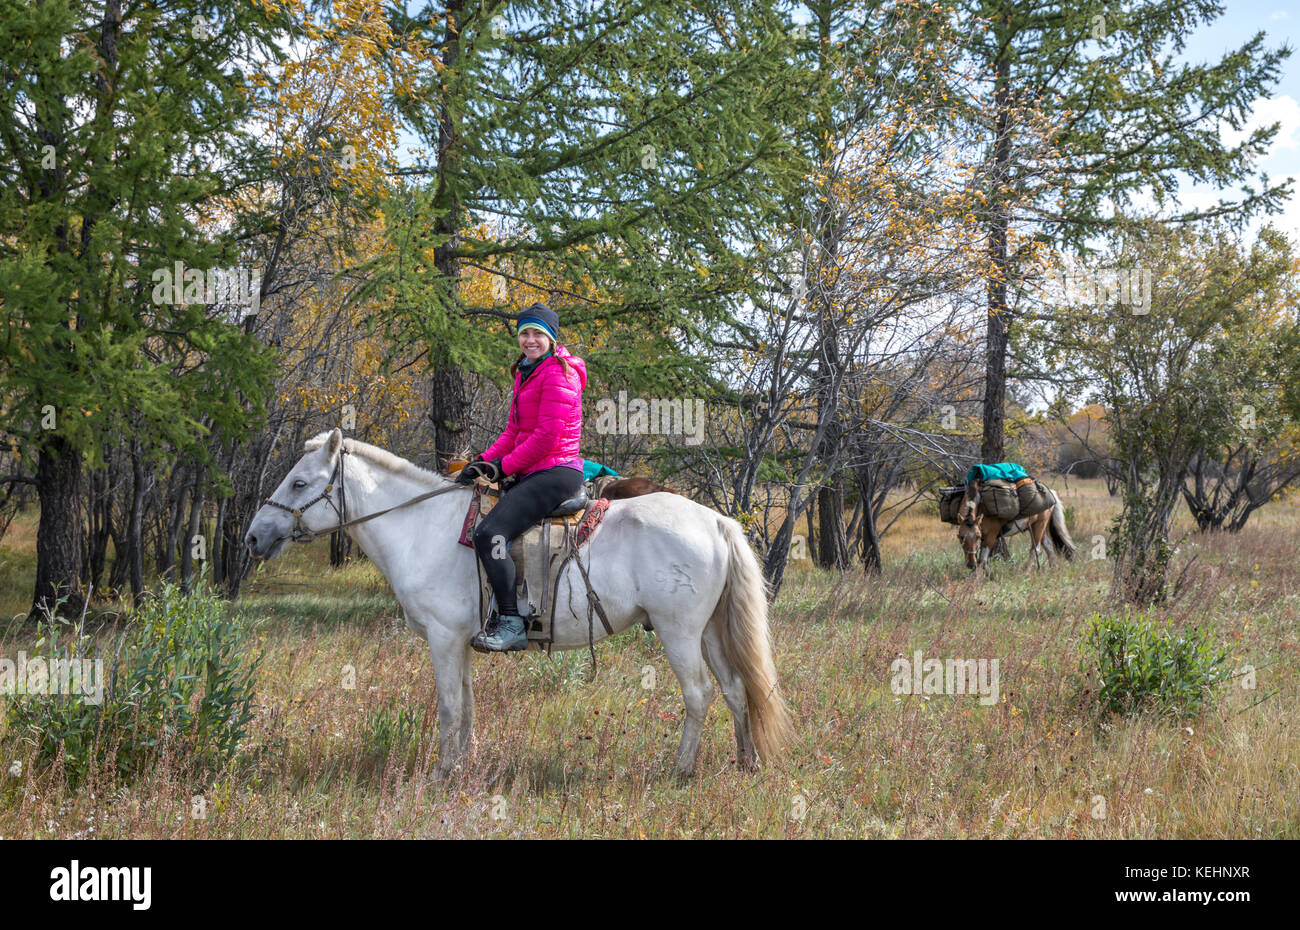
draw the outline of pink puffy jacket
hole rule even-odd
[[[545,359],[521,386],[521,374],[515,373],[513,401],[506,430],[481,456],[486,460],[502,458],[503,473],[521,475],[571,462],[578,457],[582,423],[581,395],[587,381],[584,360],[571,355],[563,346],[557,344],[553,355]],[[566,374],[561,357],[567,361],[572,371]]]

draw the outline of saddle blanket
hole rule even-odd
[[[977,479],[983,482],[994,480],[1001,480],[1013,483],[1029,477],[1023,467],[1016,463],[1010,462],[1004,462],[991,465],[981,464],[973,465],[968,471],[965,479],[966,483]]]

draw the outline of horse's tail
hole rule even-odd
[[[1068,531],[1064,517],[1064,509],[1058,495],[1053,491],[1054,504],[1049,525],[1049,530],[1053,544],[1057,551],[1068,560],[1072,559],[1077,550]]]
[[[733,519],[719,518],[719,527],[729,549],[726,582],[715,616],[722,620],[719,629],[726,655],[743,680],[752,736],[760,760],[766,762],[775,759],[789,741],[793,729],[787,705],[779,689],[777,674],[773,659],[768,618],[768,589],[756,557],[745,538],[741,527]]]

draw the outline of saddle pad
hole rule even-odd
[[[482,487],[475,482],[470,504],[467,510],[458,543],[469,548],[474,548],[471,538],[471,534],[480,514],[482,495]]]
[[[577,529],[574,544],[575,548],[580,547],[590,536],[596,527],[601,522],[610,503],[608,499],[600,498],[589,507]]]

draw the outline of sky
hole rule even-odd
[[[1225,14],[1213,23],[1202,27],[1190,36],[1182,57],[1189,61],[1217,61],[1261,31],[1266,33],[1266,46],[1273,48],[1286,44],[1295,51],[1281,64],[1281,76],[1270,97],[1257,99],[1249,128],[1276,122],[1282,124],[1271,148],[1257,165],[1275,183],[1289,177],[1296,179],[1296,191],[1286,205],[1283,213],[1257,220],[1252,226],[1256,228],[1268,221],[1300,243],[1300,3],[1291,9],[1278,0],[1225,0]],[[1208,185],[1189,185],[1179,191],[1179,201],[1186,206],[1210,205],[1218,199],[1218,191]],[[1234,142],[1240,137],[1224,125],[1224,137]]]

